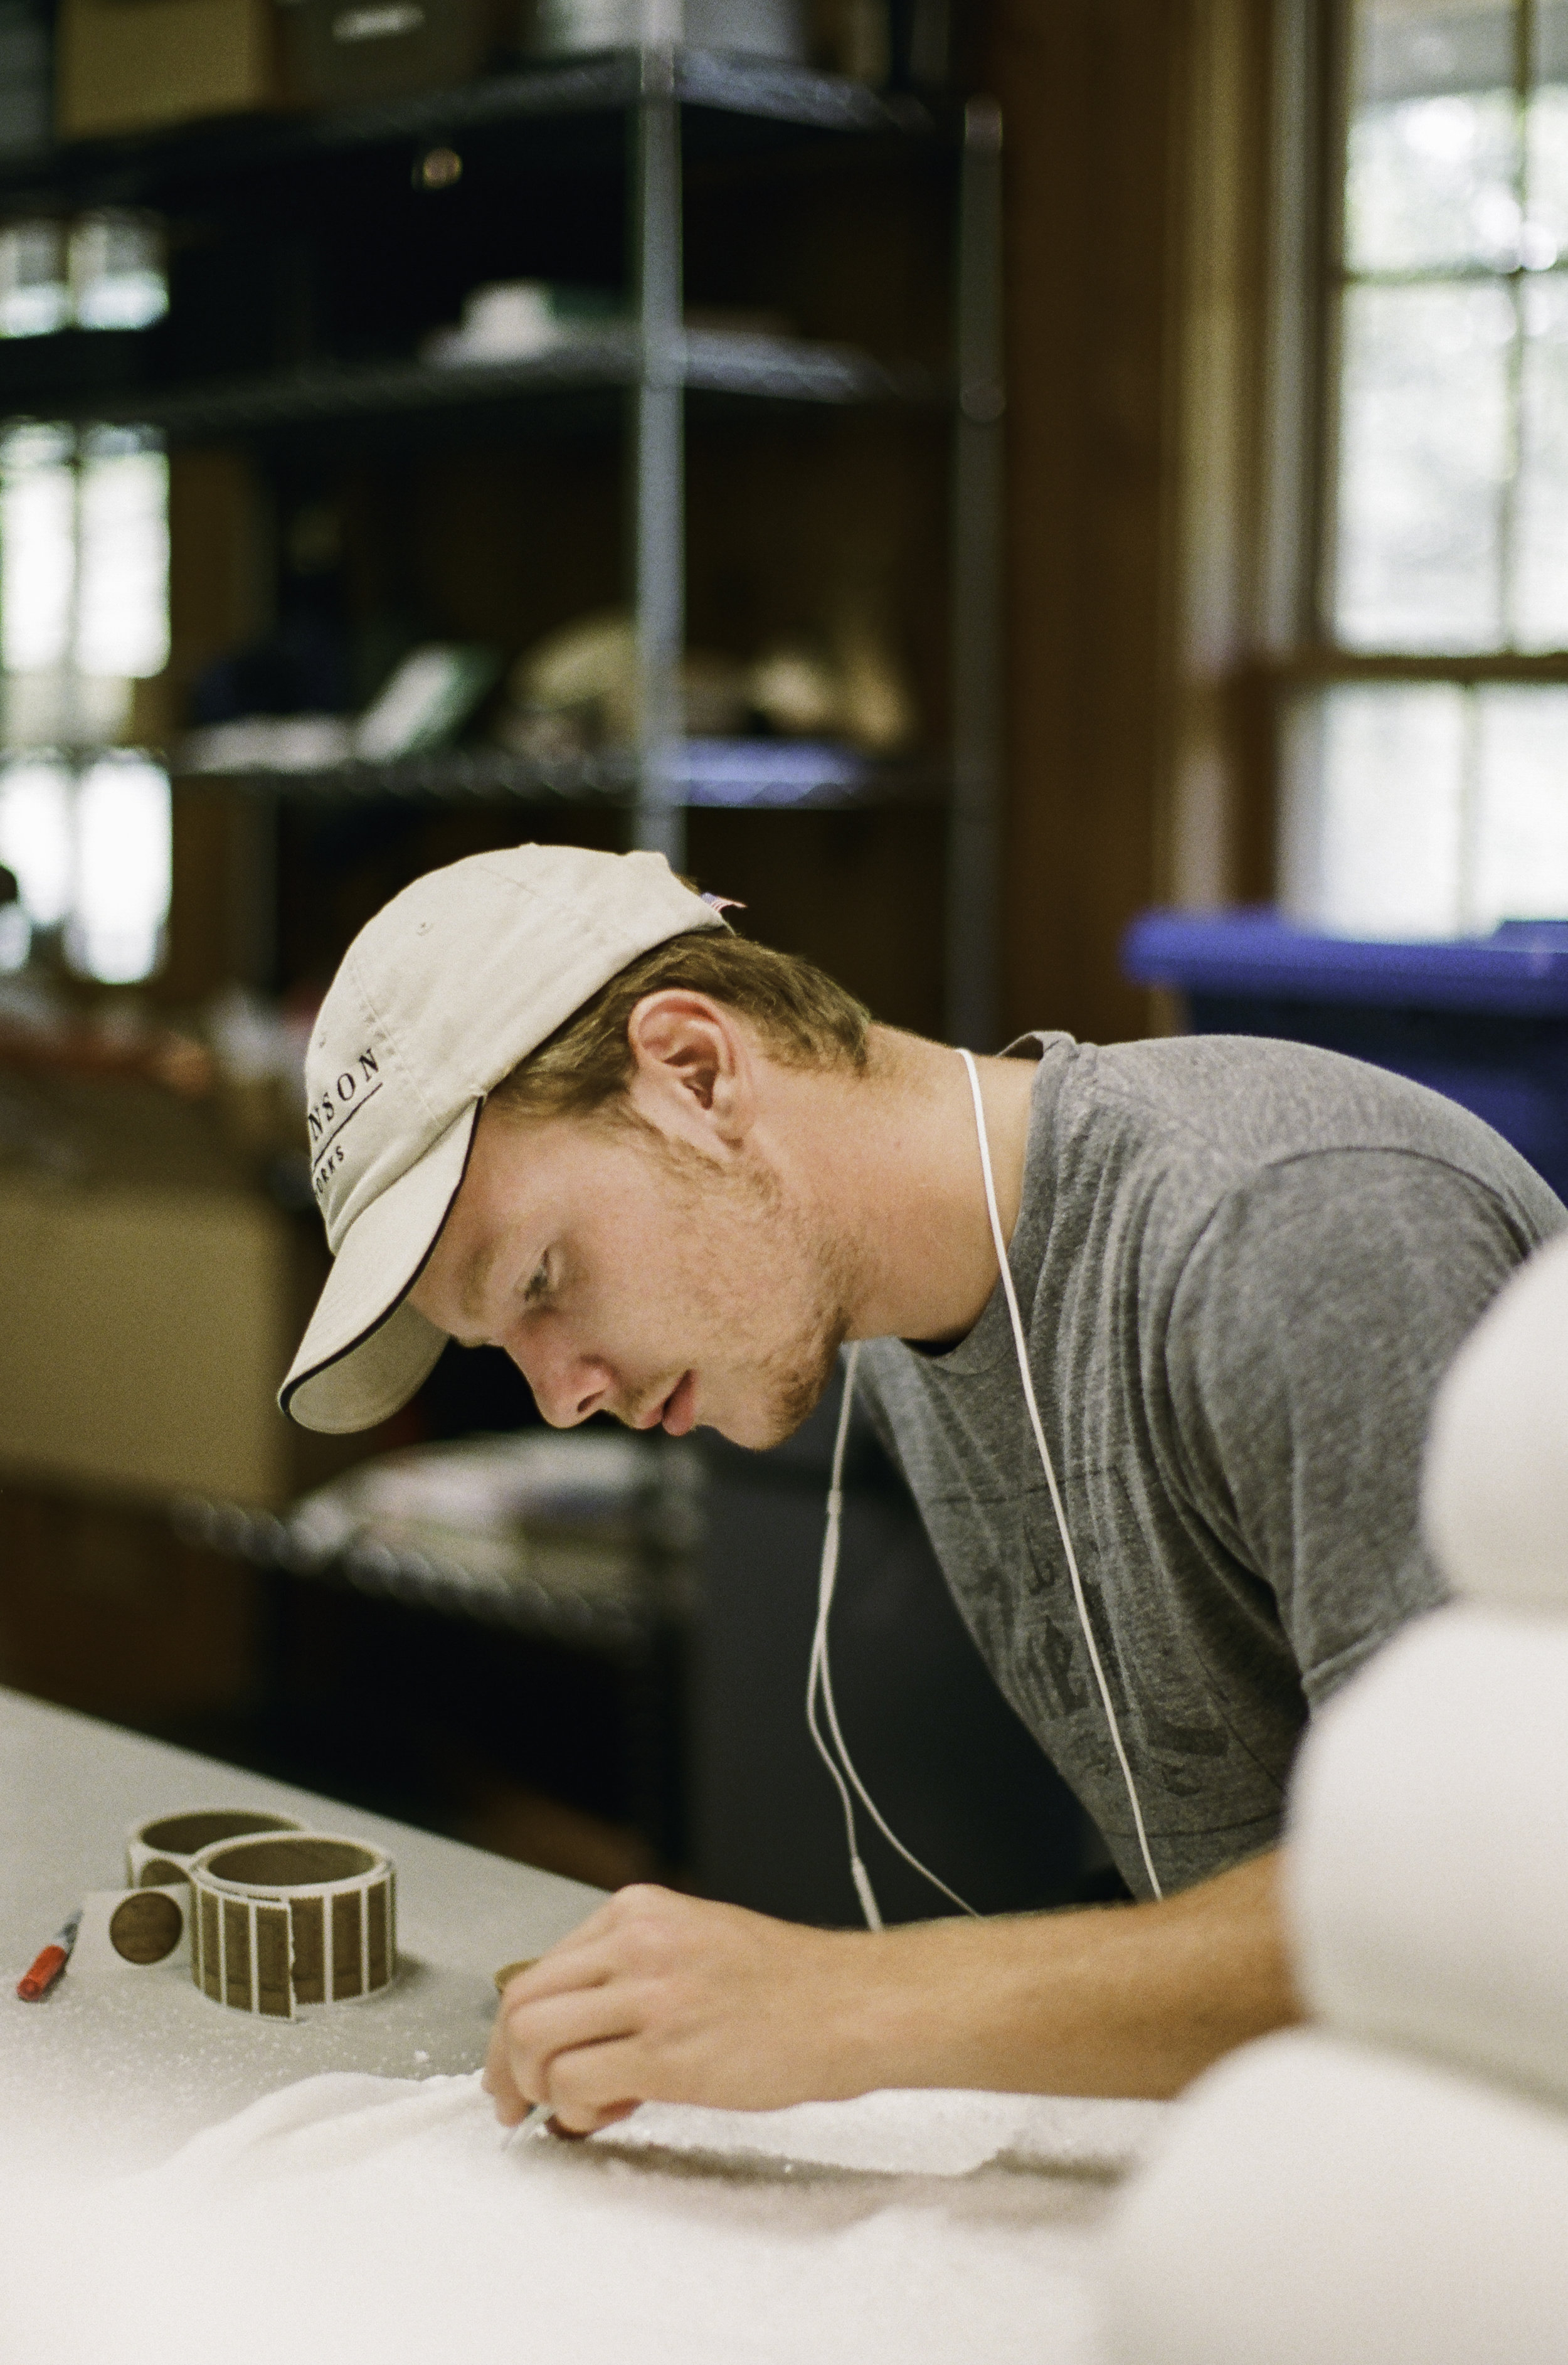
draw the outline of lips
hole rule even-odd
[[[667,1434],[677,1437],[687,1435],[696,1423],[696,1381],[694,1372],[688,1370],[666,1398],[659,1417],[660,1423]]]

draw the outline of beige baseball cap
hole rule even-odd
[[[719,908],[678,880],[659,853],[610,854],[566,846],[529,845],[470,857],[415,880],[361,930],[345,957],[319,1014],[305,1066],[312,1187],[325,1221],[334,1265],[278,1400],[300,1426],[338,1434],[374,1426],[404,1405],[431,1370],[447,1339],[408,1302],[462,1182],[479,1111],[488,1092],[627,964],[662,941],[695,929],[723,926]]]

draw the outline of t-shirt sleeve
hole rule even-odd
[[[1333,1150],[1294,1159],[1231,1193],[1220,1205],[1187,1259],[1172,1304],[1165,1350],[1183,1492],[1229,1551],[1271,1588],[1311,1708],[1316,1709],[1400,1624],[1444,1601],[1448,1591],[1419,1535],[1418,1485],[1425,1434],[1437,1385],[1462,1341],[1531,1245],[1496,1194],[1462,1171],[1409,1151]]]

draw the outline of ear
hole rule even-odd
[[[708,1148],[735,1149],[749,1131],[755,1114],[756,1093],[756,1049],[733,1012],[705,994],[679,989],[667,989],[648,995],[635,1005],[628,1022],[628,1040],[633,1065],[628,1093],[638,1113],[666,1130]]]

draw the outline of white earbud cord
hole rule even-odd
[[[858,1852],[854,1806],[845,1776],[878,1829],[901,1857],[961,1911],[978,1919],[978,1912],[926,1866],[897,1837],[883,1818],[858,1775],[842,1735],[833,1693],[828,1652],[828,1621],[838,1570],[843,1503],[842,1483],[859,1345],[852,1342],[846,1359],[843,1393],[834,1443],[819,1584],[818,1609],[808,1675],[806,1714],[812,1739],[838,1791],[844,1814],[851,1874],[868,1927],[874,1931],[883,1928],[882,1917],[871,1883]],[[819,1684],[830,1732],[844,1772],[830,1752],[817,1720],[816,1698]]]
[[[971,1053],[960,1048],[973,1100],[987,1206],[997,1261],[1011,1322],[1018,1366],[1026,1405],[1069,1571],[1074,1600],[1112,1741],[1128,1796],[1144,1865],[1155,1900],[1164,1895],[1152,1860],[1137,1792],[1088,1614],[1085,1595],[1032,1382],[1024,1329],[998,1208],[978,1070]]]

